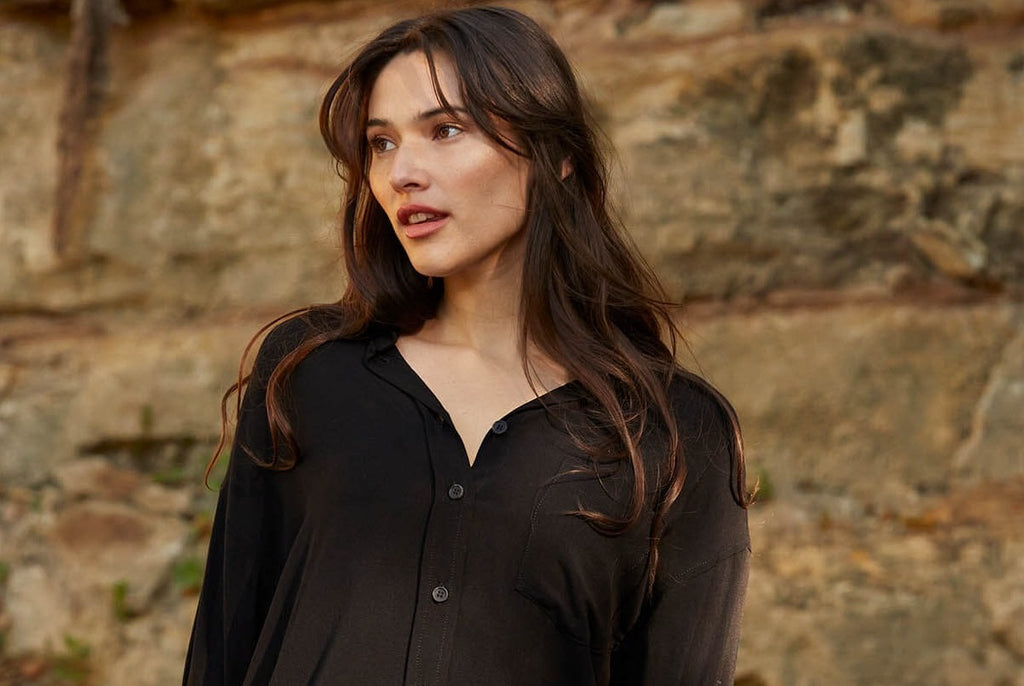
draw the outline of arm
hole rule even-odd
[[[227,476],[221,491],[215,516],[200,598],[187,656],[183,684],[187,686],[239,686],[243,681],[264,616],[268,598],[261,598],[261,587],[267,581],[261,577],[261,568],[265,563],[261,552],[260,539],[264,495],[256,465],[241,451],[232,452]]]
[[[294,325],[289,322],[269,333],[256,358],[253,375],[244,395],[226,475],[218,498],[201,593],[186,660],[183,686],[240,686],[243,682],[272,597],[281,562],[278,542],[281,536],[282,518],[273,483],[274,473],[255,464],[243,449],[243,445],[262,458],[271,457],[272,447],[265,403],[266,380],[277,363],[295,341]]]
[[[732,685],[739,638],[743,602],[749,564],[749,550],[743,549],[686,579],[656,592],[640,621],[618,650],[613,661],[613,683],[634,686],[702,686],[722,684]]]
[[[732,684],[750,559],[747,513],[735,493],[736,450],[727,418],[718,403],[705,392],[683,393],[677,402],[678,418],[688,472],[681,495],[671,509],[659,548],[660,557],[654,587],[640,617],[613,655],[613,684],[636,686],[698,686]]]

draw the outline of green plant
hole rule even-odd
[[[178,561],[174,566],[172,570],[172,584],[184,595],[192,595],[198,592],[201,587],[204,567],[202,560],[195,556],[188,556]]]
[[[186,476],[185,469],[181,466],[174,465],[162,470],[154,472],[151,476],[152,481],[161,485],[175,487],[180,486],[185,482]]]
[[[191,542],[204,541],[208,540],[211,534],[215,515],[215,511],[208,509],[204,509],[195,513],[192,520],[189,537]]]
[[[755,483],[755,500],[759,502],[767,502],[773,500],[775,496],[775,490],[773,482],[768,472],[765,468],[760,468],[755,471],[756,476]]]
[[[91,672],[91,665],[89,660],[92,648],[86,643],[70,635],[64,635],[64,653],[51,657],[51,672],[59,679],[76,684],[84,684],[88,679]]]
[[[10,564],[4,561],[0,561],[0,587],[6,584],[9,578],[10,574]]]
[[[152,405],[145,403],[140,408],[139,422],[141,434],[146,435],[151,434],[154,426],[154,411]]]
[[[219,490],[226,474],[228,464],[230,460],[230,453],[225,451],[218,459],[210,473],[207,482],[210,489],[215,490]]]
[[[120,580],[113,584],[111,591],[112,609],[115,618],[119,621],[126,621],[132,618],[134,614],[128,604],[127,599],[129,588],[129,583],[125,580]]]

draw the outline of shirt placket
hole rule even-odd
[[[431,410],[424,406],[425,419],[431,428],[427,431],[429,451],[434,469],[434,497],[425,539],[416,615],[414,621],[410,654],[406,672],[406,685],[431,686],[448,684],[446,676],[451,655],[451,643],[462,600],[462,585],[468,548],[466,541],[468,528],[474,511],[475,495],[473,472],[487,462],[493,441],[508,431],[510,418],[499,419],[491,426],[480,447],[474,468],[470,468],[462,440],[449,419],[443,412],[428,419]]]
[[[426,686],[444,683],[459,606],[466,551],[464,541],[474,499],[472,477],[464,446],[450,419],[431,392],[405,363],[389,340],[369,349],[366,363],[377,375],[404,391],[416,401],[420,412],[424,436],[433,474],[433,493],[420,561],[419,584],[407,659],[404,683],[410,686]],[[395,430],[411,430],[410,426]]]
[[[433,500],[425,534],[416,609],[412,630],[406,673],[406,684],[420,686],[444,683],[461,595],[466,549],[464,541],[474,499],[472,476],[461,440],[447,416],[428,407],[422,407],[426,428],[425,432],[434,475]]]
[[[366,363],[379,376],[400,389],[416,401],[421,417],[424,437],[433,475],[432,500],[425,531],[419,571],[419,583],[405,671],[404,683],[408,686],[446,685],[456,627],[462,599],[465,564],[468,552],[467,540],[473,516],[475,499],[474,472],[488,468],[489,454],[495,450],[494,440],[508,441],[519,415],[543,409],[540,402],[527,403],[495,422],[481,444],[474,467],[470,468],[464,445],[448,415],[429,389],[405,362],[395,347],[393,337],[389,340],[378,340],[368,347]],[[562,392],[546,399],[549,407],[577,401],[574,395]],[[411,427],[396,427],[396,430],[416,430]]]

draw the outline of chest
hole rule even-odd
[[[634,607],[633,593],[640,585],[648,542],[644,522],[624,536],[604,537],[571,512],[581,507],[621,517],[629,492],[628,471],[603,473],[600,479],[586,468],[586,454],[575,444],[568,428],[579,398],[574,386],[559,388],[538,399],[532,394],[476,393],[501,382],[488,376],[448,384],[437,378],[429,389],[395,351],[374,356],[363,366],[312,364],[295,374],[295,409],[300,456],[297,468],[281,475],[285,514],[296,522],[297,538],[292,547],[310,559],[333,560],[331,564],[317,563],[336,585],[342,579],[381,606],[395,601],[375,584],[381,570],[407,577],[408,604],[426,611],[423,637],[442,635],[437,625],[461,616],[492,617],[497,596],[508,600],[508,611],[530,618],[554,618],[561,631],[579,644],[606,640],[631,614],[623,605]],[[478,402],[459,402],[465,389]],[[475,443],[471,465],[464,443]]]
[[[476,461],[483,443],[489,434],[500,434],[508,428],[502,418],[534,399],[535,395],[529,387],[522,388],[508,380],[507,376],[458,370],[440,372],[432,370],[421,375],[446,411],[454,431],[463,445],[467,462],[471,467]]]
[[[537,398],[544,389],[536,389],[531,385],[518,361],[496,362],[471,353],[451,351],[410,339],[401,343],[401,358],[441,406],[464,447],[467,463],[471,466],[475,463],[484,440],[504,418]]]
[[[342,578],[380,605],[392,601],[378,596],[377,569],[407,576],[411,604],[424,608],[423,640],[443,634],[442,626],[458,617],[476,617],[488,627],[498,595],[509,603],[507,612],[554,621],[560,632],[580,644],[606,644],[635,615],[647,551],[647,526],[644,522],[624,536],[602,536],[581,519],[569,514],[580,507],[621,517],[631,482],[625,472],[607,472],[600,477],[587,470],[586,458],[558,419],[535,401],[484,425],[474,465],[467,461],[460,436],[449,417],[409,395],[385,387],[380,397],[366,390],[342,403],[337,392],[326,402],[341,404],[322,413],[323,424],[306,426],[299,436],[302,454],[298,467],[284,478],[294,479],[297,487],[284,489],[297,497],[285,510],[302,512],[303,528],[314,551],[311,557],[338,559],[330,568],[331,584]],[[393,424],[383,425],[371,416],[386,409]]]

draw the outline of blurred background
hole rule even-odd
[[[750,686],[889,684],[1024,686],[1024,0],[566,0],[506,3],[537,18],[573,59],[614,148],[616,198],[636,241],[686,308],[680,320],[693,348],[685,363],[702,369],[734,401],[745,427],[751,478],[760,480],[760,501],[749,511],[755,553],[736,683]],[[337,299],[343,287],[333,226],[340,188],[314,122],[319,100],[348,54],[386,24],[439,2],[208,0],[0,0],[0,685],[172,686],[180,677],[216,494],[203,488],[201,476],[219,432],[218,403],[246,342],[263,322],[296,306]]]

